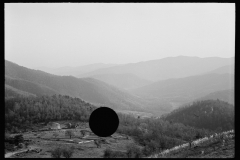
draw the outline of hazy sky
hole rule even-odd
[[[33,68],[41,66],[53,67],[70,66],[78,66],[95,63],[132,63],[182,55],[186,56],[209,57],[233,57],[235,54],[235,3],[137,3],[5,3],[5,59],[26,67]]]

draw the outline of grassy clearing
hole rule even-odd
[[[27,153],[25,152],[14,155],[10,157],[29,158],[51,158],[51,154],[50,151],[56,148],[60,147],[64,148],[65,147],[73,147],[74,149],[73,158],[101,158],[103,155],[105,149],[110,148],[114,150],[122,151],[125,152],[126,150],[126,146],[134,142],[131,138],[127,139],[121,136],[120,134],[116,133],[111,137],[106,137],[107,144],[101,144],[101,148],[97,148],[97,147],[93,141],[94,139],[98,139],[100,138],[92,133],[84,138],[83,137],[80,131],[83,129],[88,129],[90,128],[86,128],[88,124],[83,124],[83,125],[76,129],[69,129],[73,131],[74,132],[74,136],[70,139],[69,137],[65,135],[65,131],[68,130],[68,129],[63,129],[54,131],[45,131],[31,132],[23,133],[24,140],[25,139],[31,140],[29,146],[27,147],[33,147],[41,149],[40,153],[31,152]],[[66,122],[67,121],[63,122],[57,122],[61,124],[61,128]],[[58,136],[53,136],[56,132]],[[82,143],[78,144],[78,142],[85,142],[87,143]]]

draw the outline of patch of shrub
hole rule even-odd
[[[51,151],[51,156],[54,158],[60,158],[62,154],[62,149],[61,148],[57,148]]]
[[[14,136],[14,142],[16,146],[20,144],[18,143],[23,143],[24,141],[23,135],[21,134]]]
[[[62,149],[62,153],[63,157],[67,158],[71,158],[73,155],[73,148],[72,147],[70,148],[66,148]]]
[[[69,148],[63,148],[57,147],[59,148],[55,148],[55,149],[51,151],[51,156],[54,158],[61,158],[61,156],[65,157],[66,158],[71,158],[72,157],[74,152],[74,148],[73,147]]]
[[[131,144],[127,146],[127,150],[126,154],[128,158],[141,158],[143,156],[140,148],[133,144]]]
[[[5,152],[8,151],[14,151],[16,149],[14,147],[16,146],[13,144],[11,144],[7,142],[5,142]]]
[[[108,148],[104,151],[103,159],[104,158],[127,158],[126,153],[119,151],[114,151]]]
[[[112,150],[108,148],[106,149],[105,149],[103,157],[106,158],[110,158],[110,157]]]

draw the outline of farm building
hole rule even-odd
[[[48,124],[49,128],[54,129],[61,129],[61,127],[59,123],[53,122],[49,122]]]
[[[68,128],[72,128],[72,124],[71,123],[67,123],[66,126]]]
[[[68,128],[77,128],[78,124],[76,123],[67,123],[65,126]]]

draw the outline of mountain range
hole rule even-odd
[[[128,110],[144,112],[151,111],[157,106],[157,111],[154,112],[160,114],[166,112],[166,108],[169,108],[168,104],[163,101],[157,104],[147,99],[143,99],[108,84],[99,80],[92,78],[78,78],[71,76],[59,76],[50,74],[42,71],[30,69],[16,64],[9,61],[5,60],[5,84],[22,91],[39,96],[44,95],[52,95],[56,94],[67,95],[72,97],[76,97],[88,102],[97,106],[106,106],[112,108],[116,110]]]
[[[211,74],[207,74],[187,77],[185,78],[176,78],[155,82],[145,86],[132,90],[131,91],[132,93],[137,95],[141,97],[154,97],[160,99],[162,99],[174,102],[182,102],[182,103],[193,100],[198,97],[201,97],[212,92],[214,92],[220,90],[229,89],[234,87],[234,75],[230,74],[217,74],[213,73]]]
[[[81,79],[71,76],[58,76],[47,73],[41,71],[29,69],[18,65],[13,63],[9,61],[5,61],[5,84],[6,84],[20,90],[34,94],[39,95],[50,95],[57,94],[68,95],[72,97],[77,97],[82,99],[88,102],[90,102],[96,105],[104,105],[109,106],[116,109],[123,109],[143,111],[141,108],[141,104],[137,103],[138,98],[134,96],[120,90],[101,81],[91,78],[81,78]]]
[[[110,66],[103,64],[97,64],[86,66],[82,66],[84,72],[79,78],[72,76],[65,76],[55,75],[38,70],[30,69],[5,60],[5,86],[5,92],[19,92],[15,94],[30,95],[49,95],[60,94],[80,98],[97,106],[105,105],[116,110],[120,110],[146,112],[160,115],[167,113],[184,104],[205,96],[211,97],[211,94],[223,90],[228,90],[234,88],[234,58],[204,58],[179,56],[180,57],[171,57],[158,60],[128,64],[118,65],[111,64]],[[218,92],[214,98],[226,99],[227,94],[219,94]],[[68,74],[70,67],[62,67],[63,74]],[[80,71],[75,68],[76,74]]]
[[[157,60],[153,60],[144,62],[132,63],[116,66],[105,68],[95,70],[84,74],[81,74],[77,77],[90,77],[94,75],[105,74],[123,74],[127,73],[129,74],[133,74],[141,78],[151,81],[155,81],[164,80],[172,78],[181,78],[196,75],[203,74],[210,71],[218,68],[221,67],[234,64],[234,58],[223,58],[213,57],[207,58],[191,57],[183,56],[179,56],[177,57],[169,57]]]

